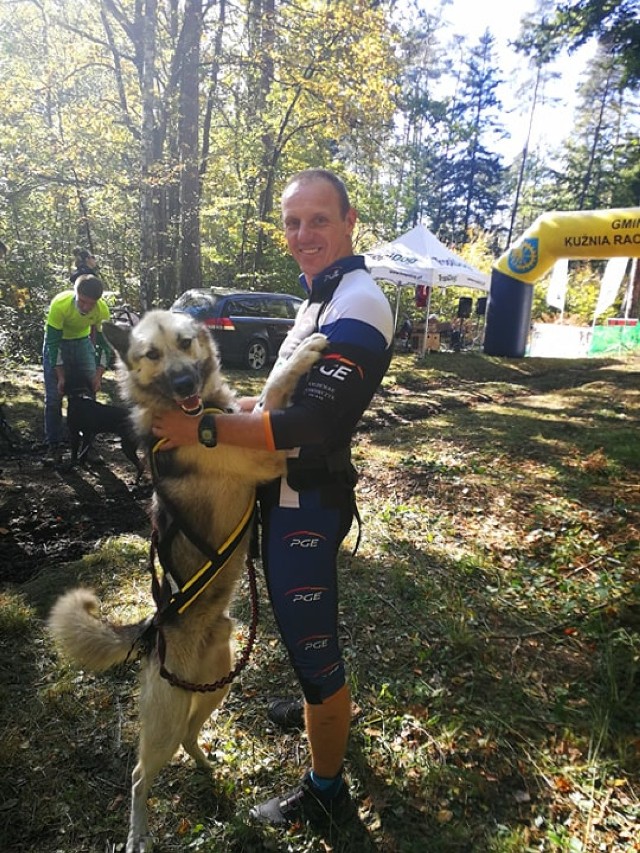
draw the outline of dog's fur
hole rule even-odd
[[[100,403],[94,399],[83,389],[72,388],[67,395],[67,422],[71,451],[71,464],[83,463],[95,437],[101,434],[116,434],[120,439],[121,447],[126,457],[133,463],[137,471],[136,484],[144,471],[144,465],[137,453],[137,442],[129,415],[129,410],[121,406]]]
[[[133,329],[104,324],[104,334],[119,354],[121,388],[130,405],[139,437],[149,441],[153,415],[181,404],[183,408],[192,408],[200,398],[209,406],[237,410],[236,397],[221,376],[217,351],[208,330],[185,314],[152,310]],[[163,495],[189,520],[193,528],[215,549],[225,542],[254,497],[256,485],[281,475],[285,469],[284,454],[222,446],[209,449],[197,444],[168,451],[162,461],[163,475],[154,498],[154,518],[161,535],[167,521]],[[146,853],[151,849],[146,802],[149,788],[160,769],[181,745],[200,767],[210,766],[196,741],[201,727],[228,692],[228,686],[211,693],[191,692],[173,686],[160,675],[156,651],[147,656],[141,675],[139,756],[132,777],[131,818],[126,853]],[[185,612],[165,625],[166,668],[184,681],[196,684],[211,684],[226,676],[232,668],[231,621],[228,612],[236,583],[245,563],[249,533],[218,576]],[[77,589],[63,595],[55,604],[49,617],[49,628],[59,650],[81,667],[100,671],[124,661],[131,653],[144,623],[117,625],[99,620],[99,602],[91,590]],[[285,406],[298,380],[319,358],[327,339],[317,333],[306,340],[281,370],[271,375],[264,392],[265,409]],[[201,565],[204,557],[181,532],[171,543],[171,556],[178,582],[183,584]]]

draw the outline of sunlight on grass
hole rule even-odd
[[[0,593],[0,635],[19,637],[19,636],[28,634],[32,627],[33,620],[35,616],[34,609],[27,602],[24,596],[18,593]]]
[[[411,355],[395,360],[354,447],[363,530],[358,553],[352,554],[358,531],[354,523],[341,553],[339,625],[354,699],[354,721],[345,770],[374,849],[396,853],[427,851],[631,853],[640,813],[640,614],[637,408],[620,406],[623,399],[638,399],[626,366],[597,387],[585,379],[598,366],[540,360],[499,360],[468,354],[417,365]],[[123,849],[138,730],[136,715],[138,662],[98,676],[75,670],[56,658],[43,627],[50,605],[60,591],[80,583],[97,590],[105,614],[125,622],[151,614],[149,543],[143,534],[103,539],[92,553],[72,564],[52,566],[18,587],[3,589],[0,599],[0,668],[2,672],[0,830],[15,853]],[[274,695],[299,695],[259,576],[261,614],[256,649],[221,710],[206,723],[200,740],[211,761],[211,773],[197,773],[183,751],[164,769],[151,797],[153,828],[162,850],[220,850],[364,853],[362,847],[332,846],[307,827],[258,831],[246,817],[251,804],[295,784],[310,761],[305,735],[278,731],[266,718],[266,701]],[[244,577],[234,607],[236,645],[242,646],[252,613]],[[246,393],[255,393],[263,379],[238,371],[232,381]]]

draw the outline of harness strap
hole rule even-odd
[[[166,669],[166,639],[163,627],[167,619],[176,614],[181,615],[213,581],[224,567],[242,540],[254,520],[256,508],[255,496],[250,502],[239,522],[228,538],[217,549],[213,549],[185,520],[183,516],[161,488],[155,454],[165,441],[160,439],[150,450],[150,466],[155,489],[164,508],[172,517],[162,541],[157,526],[152,529],[149,558],[149,569],[152,579],[152,593],[156,607],[156,614],[146,622],[141,633],[134,644],[140,644],[150,650],[154,641],[160,665],[159,674],[173,686],[193,692],[213,692],[230,684],[246,665],[252,651],[256,636],[258,615],[258,600],[255,573],[252,561],[247,559],[252,610],[252,616],[249,635],[245,648],[235,667],[225,676],[214,683],[198,684],[188,682]],[[198,571],[176,590],[175,578],[169,571],[171,544],[178,532],[182,532],[207,558]],[[156,568],[156,553],[159,558],[164,574],[161,579]]]
[[[255,500],[251,500],[240,521],[228,539],[214,552],[209,551],[208,557],[199,570],[170,597],[162,614],[164,619],[175,612],[182,614],[213,581],[226,564],[235,551],[253,521],[255,509]]]
[[[174,592],[167,582],[160,585],[154,570],[158,598],[154,597],[158,608],[157,619],[165,620],[176,613],[182,614],[213,581],[231,557],[252,523],[255,512],[255,497],[250,501],[240,520],[225,542],[218,549],[213,549],[206,540],[195,531],[161,487],[155,462],[155,456],[164,440],[161,440],[154,445],[151,452],[152,474],[156,491],[172,519],[164,536],[161,539],[157,531],[155,541],[159,558],[164,571],[166,580],[168,573],[176,583],[170,552],[173,540],[179,531],[188,538],[207,559],[195,573]]]

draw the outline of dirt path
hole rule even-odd
[[[117,439],[101,437],[96,444],[104,463],[79,468],[58,470],[46,464],[41,443],[42,393],[39,367],[15,366],[3,370],[0,382],[0,402],[19,444],[13,447],[0,435],[0,582],[22,583],[53,564],[70,562],[95,549],[100,540],[111,535],[130,532],[147,533],[151,485],[146,474],[138,487],[135,483],[136,472],[121,451]],[[433,359],[427,363],[428,373],[413,370],[416,360],[406,357],[393,362],[388,382],[373,402],[360,427],[362,434],[395,425],[401,426],[459,406],[476,406],[535,393],[554,394],[559,407],[564,393],[569,399],[575,387],[604,378],[609,366],[602,360],[580,361],[526,360],[515,363],[482,363],[483,380],[473,376],[474,359]],[[109,399],[118,402],[114,380],[104,386]],[[632,366],[627,376],[630,389],[638,380]],[[625,376],[617,377],[618,384],[624,385]],[[402,367],[401,376],[393,376]]]
[[[22,583],[52,565],[72,561],[93,550],[103,537],[128,532],[143,532],[148,529],[148,506],[151,495],[151,485],[148,475],[136,486],[136,471],[123,454],[116,438],[100,437],[95,445],[104,462],[76,468],[67,465],[58,470],[47,462],[40,434],[42,415],[42,394],[39,368],[25,366],[4,370],[0,388],[0,402],[11,431],[9,442],[4,431],[0,432],[0,582]]]

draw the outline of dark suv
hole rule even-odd
[[[186,312],[207,325],[217,344],[223,363],[238,364],[253,370],[261,369],[274,359],[284,338],[293,324],[297,312],[303,300],[289,294],[213,289],[193,289],[184,292],[173,304],[172,310]]]

